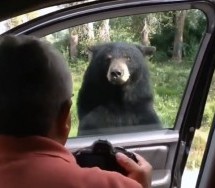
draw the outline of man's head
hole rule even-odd
[[[5,36],[0,38],[0,134],[16,136],[29,136],[34,135],[55,137],[56,132],[60,132],[63,125],[67,123],[68,115],[70,107],[70,103],[72,92],[72,86],[71,75],[63,58],[52,46],[35,38],[27,36],[20,36],[16,37],[12,36]]]

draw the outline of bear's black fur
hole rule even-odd
[[[109,128],[113,128],[113,131],[121,127],[122,130],[125,130],[125,127],[141,126],[158,128],[160,125],[159,119],[153,107],[153,95],[150,83],[149,71],[145,61],[145,55],[152,55],[155,50],[155,47],[145,47],[141,45],[136,45],[125,43],[106,43],[91,47],[90,50],[92,54],[92,59],[85,73],[82,85],[79,93],[77,107],[78,105],[78,115],[80,123],[79,126],[78,135],[83,135],[89,133],[102,133],[102,128],[105,132]]]

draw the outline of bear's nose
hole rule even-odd
[[[112,70],[111,73],[111,77],[116,78],[118,78],[122,76],[123,74],[123,72],[119,70]]]

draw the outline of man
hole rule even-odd
[[[35,38],[24,36],[15,37],[13,36],[6,36],[0,38],[0,187],[5,188],[45,188],[49,187],[54,188],[83,188],[81,187],[95,188],[99,187],[106,188],[149,188],[151,183],[151,175],[152,167],[142,157],[138,156],[139,163],[137,164],[123,154],[117,154],[117,159],[119,163],[128,173],[128,178],[116,172],[104,171],[98,168],[82,168],[77,165],[74,158],[71,153],[64,148],[70,129],[70,114],[72,87],[71,75],[65,62],[61,55],[53,48],[49,45]]]

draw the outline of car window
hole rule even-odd
[[[73,27],[50,34],[42,38],[42,39],[52,43],[65,57],[69,65],[74,82],[73,89],[72,124],[73,128],[70,137],[111,133],[144,131],[162,129],[173,128],[190,74],[203,37],[206,29],[207,21],[205,15],[199,10],[190,10],[172,11],[144,14],[132,15],[101,20]]]
[[[202,166],[203,156],[205,152],[206,146],[208,139],[209,133],[212,127],[213,118],[215,110],[215,98],[214,94],[215,90],[215,74],[213,74],[213,76],[206,102],[204,110],[203,117],[201,123],[201,128],[197,130],[196,130],[192,144],[190,150],[187,162],[186,161],[186,166],[183,174],[182,183],[182,187],[187,187],[187,182],[189,181],[190,182],[189,186],[191,187],[195,187],[201,166]]]
[[[11,19],[5,20],[0,22],[0,34],[1,34],[20,25],[36,18],[38,18],[42,16],[56,11],[61,9],[78,5],[92,2],[97,0],[88,0],[86,1],[76,1],[72,3],[66,3],[54,6],[52,6],[45,8],[41,9],[31,12],[14,17],[10,18]]]
[[[62,6],[52,6],[54,7],[50,7],[46,8],[31,12],[21,15],[17,16],[7,20],[0,22],[0,34],[1,34],[20,25],[34,19],[46,14],[53,12],[62,8],[64,7]]]

